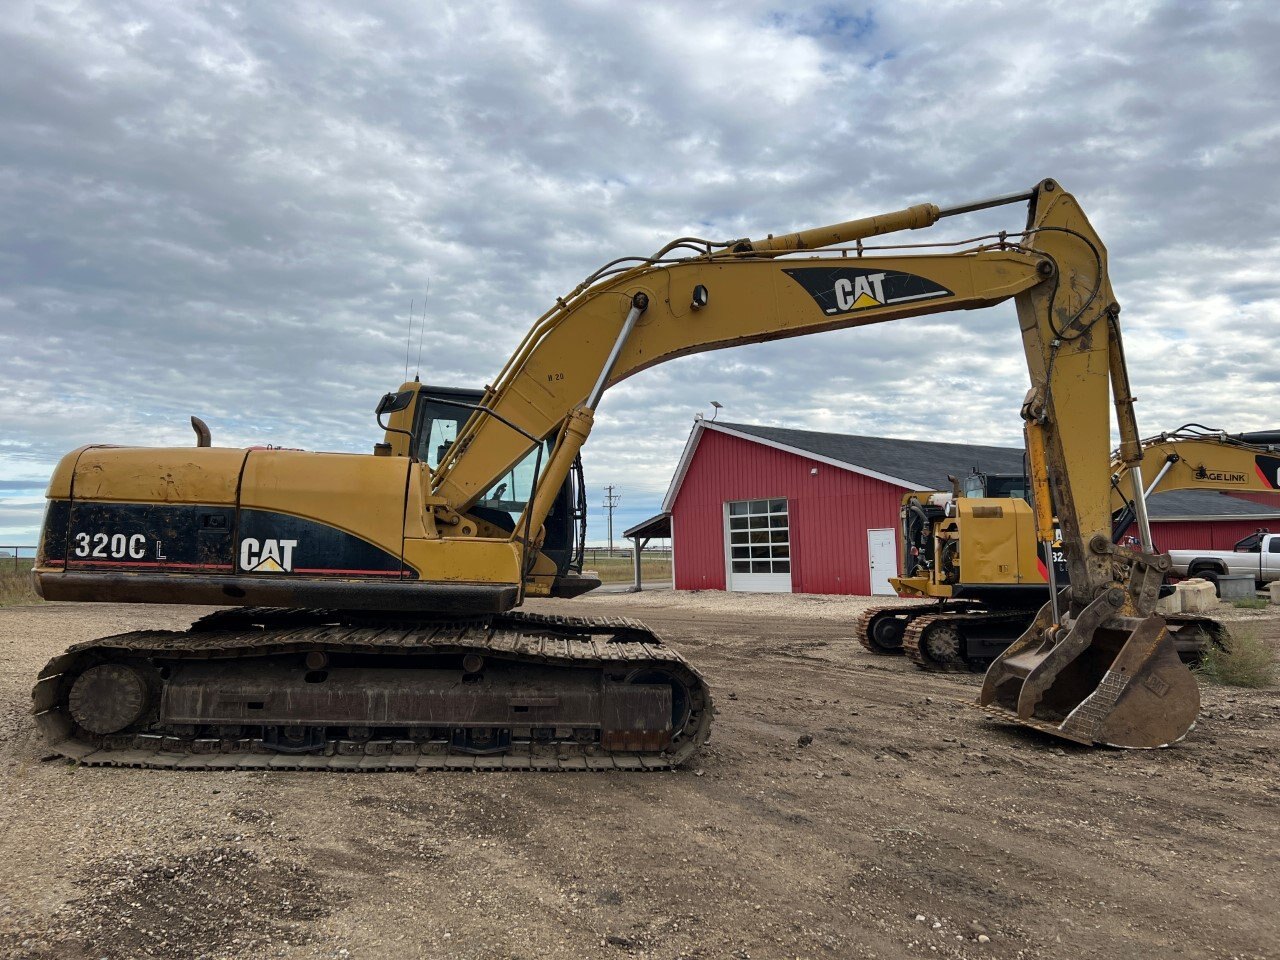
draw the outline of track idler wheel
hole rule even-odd
[[[911,621],[910,617],[896,610],[883,610],[872,614],[868,621],[860,625],[862,634],[860,638],[866,648],[877,654],[892,655],[901,654],[904,634]]]
[[[929,661],[940,669],[952,671],[967,671],[967,666],[962,655],[963,639],[958,627],[952,623],[935,623],[926,627],[922,639],[922,648]]]
[[[126,664],[105,663],[90,667],[80,674],[73,683],[68,698],[68,705],[71,716],[79,726],[90,733],[105,735],[118,733],[146,716],[151,700],[150,686],[141,672]]]

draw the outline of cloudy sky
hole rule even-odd
[[[1275,196],[1280,148],[1280,6],[1263,2],[1074,4],[788,3],[266,3],[7,3],[0,36],[0,436],[0,543],[35,543],[43,485],[59,455],[82,443],[190,444],[189,414],[203,416],[220,445],[267,444],[364,451],[378,438],[371,408],[403,376],[409,301],[427,305],[421,376],[430,383],[481,384],[491,378],[537,314],[602,262],[690,233],[721,240],[827,223],[922,202],[950,203],[1024,188],[1051,175],[1079,197],[1110,249],[1142,429],[1150,434],[1192,420],[1237,430],[1280,427],[1280,223]],[[722,419],[856,433],[1016,444],[1025,376],[1010,306],[689,357],[639,375],[607,394],[585,456],[593,506],[610,482],[622,488],[621,527],[655,512],[694,415],[720,400]],[[941,240],[1020,223],[1020,211],[942,224]],[[604,536],[598,510],[590,538]]]

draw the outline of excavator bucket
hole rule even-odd
[[[980,703],[989,713],[1082,744],[1134,748],[1157,748],[1180,741],[1193,727],[1199,711],[1199,686],[1179,656],[1162,617],[1101,617],[1091,604],[1069,628],[1054,628],[1046,605],[1029,629],[991,665],[984,680]]]

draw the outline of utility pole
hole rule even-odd
[[[607,485],[605,488],[604,508],[608,513],[608,526],[609,554],[612,555],[614,545],[613,528],[613,513],[621,498],[621,493],[615,493],[615,485]]]

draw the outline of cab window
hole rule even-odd
[[[476,505],[515,514],[523,510],[531,495],[535,479],[535,470],[538,466],[538,451],[536,447],[521,460],[496,481]],[[541,466],[547,465],[549,447],[543,450]]]
[[[417,457],[433,470],[440,464],[459,435],[473,412],[471,408],[424,400],[420,401],[417,411]],[[523,510],[530,497],[534,482],[534,472],[539,463],[535,447],[494,483],[477,502],[476,506],[511,514],[513,519]],[[471,403],[479,402],[480,394],[468,395],[458,392],[457,399]],[[551,444],[547,442],[541,460],[542,467],[546,465]],[[434,394],[454,399],[453,395],[438,389]]]
[[[460,403],[473,404],[479,402],[481,393],[440,388],[425,387],[421,393],[415,413],[414,434],[416,438],[416,457],[433,470],[439,465],[473,413],[472,407],[459,405]],[[445,403],[431,400],[432,395],[458,403]]]

